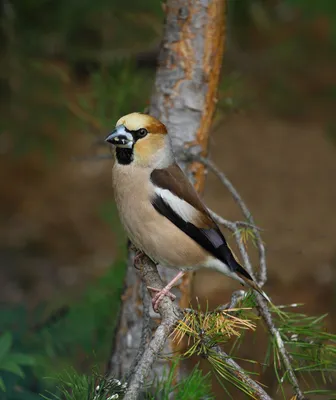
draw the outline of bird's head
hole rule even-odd
[[[132,163],[139,166],[156,168],[168,166],[172,161],[172,153],[169,139],[165,125],[155,118],[149,115],[140,113],[132,113],[122,117],[117,121],[115,129],[106,137],[105,141],[115,146],[116,150],[116,158],[118,163],[127,165]]]

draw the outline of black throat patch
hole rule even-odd
[[[116,150],[116,157],[119,164],[126,165],[130,164],[133,160],[133,147],[131,148],[125,148],[117,147]]]

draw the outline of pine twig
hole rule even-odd
[[[195,161],[197,161],[201,163],[211,170],[219,179],[224,186],[228,189],[236,203],[238,204],[244,216],[251,225],[251,228],[256,238],[259,255],[260,270],[259,272],[258,285],[263,286],[267,279],[267,270],[265,248],[259,231],[256,227],[253,217],[245,203],[231,182],[221,170],[209,159],[202,156],[193,154],[189,154],[188,157],[191,157]],[[252,269],[250,266],[248,272],[253,273]]]
[[[297,400],[305,400],[306,398],[300,388],[300,386],[291,363],[290,358],[280,334],[273,321],[271,314],[267,305],[264,299],[260,294],[256,294],[257,302],[257,309],[259,313],[263,319],[270,333],[274,338],[276,342],[281,358],[285,368],[286,368],[290,381],[296,394]]]
[[[211,350],[215,352],[219,358],[223,360],[227,364],[232,368],[228,368],[228,372],[249,386],[255,398],[262,400],[272,400],[271,398],[259,384],[249,377],[241,367],[226,353],[218,346],[214,346]]]

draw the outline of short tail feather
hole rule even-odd
[[[240,273],[240,271],[236,271],[237,275],[244,281],[247,286],[256,291],[261,295],[262,295],[267,302],[271,303],[271,301],[270,299],[264,291],[253,281],[251,277],[249,279]],[[245,269],[244,271],[246,272]]]
[[[246,285],[247,286],[256,291],[261,295],[262,295],[267,302],[271,303],[270,299],[266,294],[253,280],[253,279],[247,271],[241,266],[233,252],[229,247],[230,246],[226,246],[225,251],[225,260],[228,265],[231,269],[233,271],[238,275],[241,280],[243,280]]]

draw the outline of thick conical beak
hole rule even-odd
[[[105,141],[115,146],[119,147],[128,148],[132,148],[134,142],[132,134],[129,132],[127,132],[124,125],[118,125],[115,130],[110,133],[105,139]]]

